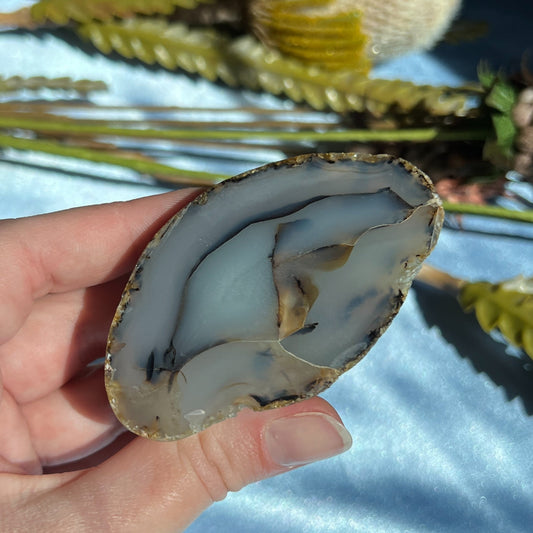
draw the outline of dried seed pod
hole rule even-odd
[[[116,415],[133,433],[164,441],[184,437],[235,414],[244,407],[256,409],[271,408],[318,394],[361,359],[395,316],[420,265],[434,245],[442,223],[443,209],[428,177],[407,162],[387,156],[364,156],[353,154],[305,155],[258,168],[210,189],[172,218],[155,236],[142,255],[126,287],[109,334],[105,372],[107,393]]]

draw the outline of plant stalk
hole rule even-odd
[[[280,131],[228,130],[153,129],[122,128],[83,123],[79,124],[60,121],[29,119],[0,116],[0,128],[6,129],[10,128],[25,129],[38,132],[59,133],[71,135],[101,135],[170,140],[193,139],[243,140],[272,140],[292,142],[410,142],[485,140],[489,132],[485,129],[451,131],[434,128],[401,129],[393,130],[371,130],[357,129],[319,132],[311,130],[294,132]]]
[[[516,210],[512,210],[496,206],[461,203],[454,203],[443,201],[443,207],[447,213],[469,214],[516,221],[520,222],[533,223],[533,210],[520,211]]]
[[[56,142],[39,140],[17,138],[0,134],[0,146],[13,148],[19,150],[31,150],[60,156],[77,158],[98,163],[104,163],[129,168],[143,174],[148,174],[164,181],[177,184],[196,185],[201,186],[212,185],[228,176],[204,172],[179,169],[152,161],[135,158],[136,154],[132,154],[132,158],[110,154],[106,151],[95,150],[86,148],[66,146]]]
[[[228,178],[227,175],[179,169],[153,161],[140,159],[134,154],[130,157],[114,155],[104,150],[99,150],[82,147],[74,147],[51,141],[18,138],[6,135],[0,135],[0,146],[13,148],[19,150],[29,150],[67,157],[72,157],[99,163],[105,163],[129,168],[141,173],[151,175],[169,183],[193,185],[210,185]],[[451,203],[446,201],[442,203],[447,213],[469,214],[529,223],[533,223],[533,210],[525,211],[510,210],[502,207],[461,203]]]
[[[4,13],[0,13],[0,28],[11,28],[33,30],[38,27],[31,16],[30,8],[26,7],[13,12]]]
[[[446,292],[457,298],[461,289],[466,282],[463,280],[452,276],[424,262],[416,278],[416,280],[435,288]]]

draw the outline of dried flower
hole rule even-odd
[[[429,49],[442,37],[459,10],[461,0],[395,0],[388,2],[369,0],[251,0],[249,8],[252,27],[255,33],[264,43],[289,55],[317,63],[330,68],[356,67],[363,71],[368,67],[369,61],[378,61],[417,50]]]
[[[519,93],[517,103],[514,108],[512,114],[513,120],[518,129],[515,144],[518,151],[514,160],[514,169],[524,176],[529,178],[533,177],[533,87],[527,87]]]

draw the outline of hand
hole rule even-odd
[[[128,434],[115,418],[106,399],[102,367],[87,364],[104,356],[107,332],[129,272],[151,236],[173,214],[199,192],[192,189],[127,202],[88,207],[0,223],[0,521],[3,531],[176,531],[184,529],[205,507],[250,483],[344,451],[352,442],[333,408],[318,397],[280,409],[256,413],[249,410],[182,441],[164,443],[151,441]]]

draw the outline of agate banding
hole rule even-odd
[[[408,162],[388,156],[366,156],[354,154],[315,154],[300,156],[256,169],[209,189],[171,219],[154,237],[140,258],[125,289],[109,334],[105,371],[108,396],[115,414],[128,429],[142,436],[160,440],[180,439],[236,414],[241,408],[264,409],[291,403],[320,393],[362,358],[396,315],[420,266],[436,242],[443,216],[441,204],[428,177]]]

